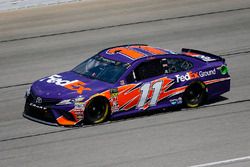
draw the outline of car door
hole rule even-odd
[[[158,96],[160,92],[163,82],[160,80],[158,81],[159,78],[164,75],[164,71],[161,64],[161,59],[152,59],[154,60],[149,60],[142,62],[139,64],[127,75],[126,80],[126,85],[122,86],[120,86],[118,92],[119,92],[118,97],[118,99],[119,109],[123,111],[134,110],[144,110],[150,107],[150,106],[154,106],[157,105]]]

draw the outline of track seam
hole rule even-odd
[[[0,89],[10,88],[14,87],[25,86],[31,84],[32,84],[32,82],[28,82],[28,83],[17,84],[13,85],[3,86],[0,87]]]
[[[226,57],[229,56],[243,54],[250,53],[250,50],[246,50],[248,51],[241,51],[229,53],[224,54],[220,54],[220,56]]]
[[[46,37],[63,35],[77,33],[89,31],[93,31],[97,30],[108,29],[118,27],[128,26],[133,25],[149,23],[156,22],[171,20],[181,19],[188,18],[203,16],[217,14],[232,12],[245,10],[249,10],[250,8],[250,7],[246,7],[242,8],[230,9],[226,10],[209,12],[204,13],[180,16],[167,18],[155,19],[151,20],[134,22],[121,24],[113,25],[109,26],[105,26],[101,27],[93,28],[78,30],[62,32],[56,33],[46,34],[34,36],[19,38],[4,40],[0,41],[0,43],[4,43],[18,41],[30,39],[41,38]]]
[[[3,142],[17,140],[22,139],[35,137],[40,136],[44,136],[50,134],[60,133],[61,132],[74,130],[82,128],[92,127],[94,126],[105,125],[114,123],[119,122],[126,120],[127,119],[124,119],[120,121],[112,121],[100,124],[94,125],[88,125],[80,127],[76,127],[65,129],[61,129],[63,130],[49,132],[36,134],[23,136],[19,137],[16,137],[5,139],[0,140],[0,142]],[[241,100],[225,103],[221,104],[217,104],[213,105],[202,106],[196,109],[203,108],[208,108],[213,107],[226,105],[239,103],[250,102],[250,99],[244,99],[246,100]],[[211,118],[217,116],[221,116],[225,115],[238,113],[238,110],[237,112],[233,112],[220,114],[215,115],[205,116],[205,118]],[[192,120],[198,120],[204,118],[198,117],[197,118],[187,119],[189,120],[184,120],[174,121],[177,122],[184,122]],[[195,109],[184,109],[184,111],[195,110]],[[165,113],[167,112],[163,112],[161,113]],[[131,120],[133,119],[129,119],[127,120]],[[142,118],[141,116],[140,118]],[[135,117],[134,119],[136,119]],[[168,122],[167,124],[169,124]],[[153,124],[152,126],[154,126]],[[247,111],[248,113],[248,110]]]

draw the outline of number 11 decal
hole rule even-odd
[[[151,84],[152,83],[146,83],[141,87],[140,92],[141,90],[141,97],[139,102],[137,106],[139,108],[141,108],[146,104],[150,90]],[[160,92],[162,85],[162,81],[157,81],[159,82],[156,82],[152,84],[152,88],[151,91],[153,91],[153,94],[151,100],[150,98],[149,106],[155,106],[157,102],[159,94],[160,94]]]

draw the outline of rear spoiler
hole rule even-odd
[[[225,60],[225,59],[219,56],[213,54],[198,50],[183,48],[182,49],[182,54],[184,54],[184,55],[193,57],[205,62],[207,62],[222,61],[224,64]]]

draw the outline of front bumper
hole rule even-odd
[[[54,123],[42,120],[43,119],[36,118],[29,115],[27,115],[24,111],[23,116],[24,117],[30,120],[40,123],[53,126],[58,126],[59,124],[58,123]]]
[[[36,103],[36,97],[33,95],[28,95],[30,96],[26,97],[26,101],[24,109],[23,116],[28,119],[41,123],[54,126],[78,126],[80,125],[82,121],[77,119],[77,118],[74,113],[74,105],[57,106],[58,100],[47,99],[43,99],[43,103],[39,104]]]

